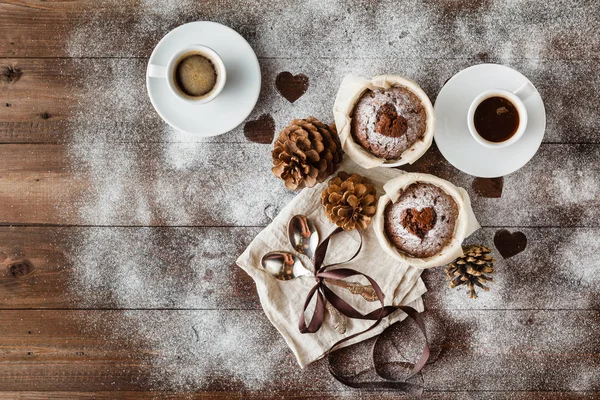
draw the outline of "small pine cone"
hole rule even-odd
[[[357,174],[350,175],[342,170],[338,175],[330,180],[327,188],[322,191],[321,198],[322,204],[324,205],[327,217],[338,226],[348,231],[358,228],[364,230],[368,227],[376,211],[376,202],[377,200],[375,188],[371,185],[361,176]]]
[[[449,264],[445,268],[447,279],[450,280],[449,287],[454,288],[463,284],[467,285],[469,296],[471,298],[478,298],[475,287],[479,287],[486,291],[490,289],[483,284],[493,281],[493,279],[483,274],[495,273],[494,264],[495,261],[490,254],[492,250],[485,246],[472,245],[463,247],[463,255]]]
[[[301,189],[305,187],[312,187],[316,184],[322,182],[329,176],[334,173],[342,159],[343,153],[338,136],[335,130],[312,117],[305,119],[296,119],[280,132],[274,144],[274,148],[272,152],[273,164],[272,173],[284,181],[287,188],[291,190]]]

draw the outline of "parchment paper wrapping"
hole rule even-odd
[[[463,255],[462,246],[462,241],[480,227],[472,210],[469,196],[463,188],[456,187],[452,183],[432,175],[420,173],[406,173],[384,184],[385,195],[381,196],[378,202],[377,211],[373,221],[373,226],[381,246],[386,252],[400,261],[405,262],[416,268],[423,269],[444,265]],[[400,251],[388,240],[384,230],[384,212],[388,203],[397,201],[399,196],[399,190],[403,189],[416,182],[425,182],[433,184],[441,188],[457,202],[459,212],[451,242],[436,255],[426,258],[414,258]]]
[[[385,75],[375,76],[370,80],[353,75],[347,75],[342,81],[336,97],[333,110],[335,123],[342,146],[347,155],[363,168],[372,168],[380,166],[391,167],[403,165],[408,163],[412,164],[424,154],[431,145],[433,139],[435,118],[432,104],[427,95],[416,82],[403,77],[392,75]],[[355,105],[365,90],[387,89],[393,86],[404,86],[418,96],[426,110],[427,114],[426,129],[424,137],[404,152],[399,160],[392,161],[374,156],[353,140],[351,133],[351,116]]]
[[[346,334],[340,335],[332,328],[327,316],[321,330],[312,334],[300,334],[298,327],[299,317],[308,292],[316,283],[314,277],[302,277],[289,281],[280,281],[265,272],[260,266],[262,255],[275,250],[292,250],[287,238],[287,224],[294,214],[304,214],[312,221],[323,239],[337,227],[327,219],[319,196],[328,183],[324,182],[310,189],[303,189],[252,242],[238,259],[237,264],[249,274],[255,282],[263,310],[270,321],[281,334],[296,357],[300,366],[304,367],[322,356],[336,342],[342,338],[366,329],[373,321],[348,319]],[[424,308],[421,295],[427,291],[420,277],[420,271],[382,251],[372,225],[364,232],[362,252],[353,260],[338,267],[355,269],[372,277],[381,287],[385,295],[385,304],[408,305],[422,312]],[[380,195],[384,193],[383,184],[404,173],[393,169],[365,170],[346,158],[339,169],[351,173],[358,173],[367,178]],[[344,233],[332,238],[324,264],[346,260],[358,246],[358,235]],[[329,285],[333,291],[358,310],[368,312],[378,308],[378,302],[368,303],[360,296],[351,294],[346,290]],[[378,327],[350,342],[355,343],[381,333],[387,326],[406,317],[405,313],[397,312],[382,321]],[[300,260],[313,271],[312,263],[302,255]],[[312,307],[306,315],[312,315]]]

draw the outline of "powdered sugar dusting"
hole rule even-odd
[[[162,398],[160,391],[259,391],[263,395],[286,392],[313,394],[334,391],[338,393],[348,393],[348,389],[337,383],[330,377],[325,364],[313,365],[304,370],[299,369],[285,343],[260,310],[128,310],[115,312],[96,312],[82,315],[81,322],[83,330],[101,331],[112,349],[116,344],[130,353],[132,362],[150,365],[149,369],[144,368],[144,375],[137,377],[145,390],[157,391],[156,398]]]
[[[598,274],[597,267],[600,266],[600,235],[598,235],[597,229],[577,229],[569,235],[563,238],[555,249],[556,258],[555,261],[558,275],[575,288],[577,288],[581,295],[596,294],[596,296],[600,296],[600,274]],[[593,297],[590,297],[588,307],[593,308],[598,307],[598,302],[594,301]]]
[[[369,91],[361,96],[354,109],[352,117],[352,130],[354,139],[361,145],[376,156],[388,159],[399,159],[403,153],[422,137],[426,129],[427,120],[427,114],[419,98],[405,88],[397,86],[386,90]],[[377,125],[383,113],[388,107],[392,107],[386,111],[391,113],[390,118],[398,118],[403,122],[405,130],[397,126],[398,132],[389,132],[385,133],[378,131]],[[400,135],[399,136],[387,135],[391,133]]]
[[[550,190],[560,194],[564,201],[572,204],[591,203],[595,202],[600,196],[600,183],[597,178],[596,174],[585,173],[583,169],[565,166],[566,168],[554,170],[551,174]]]
[[[436,254],[451,241],[459,209],[455,201],[441,189],[434,185],[425,183],[416,183],[403,190],[398,200],[386,209],[385,220],[386,233],[400,249],[416,257],[430,257]],[[434,210],[434,222],[431,228],[422,238],[409,231],[403,224],[403,215],[407,210],[420,211],[428,207]]]
[[[397,73],[415,79],[433,99],[446,79],[476,60],[501,62],[521,70],[538,86],[547,104],[549,141],[595,141],[598,115],[595,62],[558,60],[588,57],[599,45],[592,5],[578,4],[558,16],[556,6],[531,1],[432,1],[401,3],[389,1],[348,4],[339,1],[275,2],[268,7],[258,2],[224,12],[225,3],[220,0],[206,2],[142,0],[132,6],[113,0],[99,2],[83,16],[69,38],[66,49],[71,57],[146,56],[165,33],[181,23],[205,19],[224,23],[243,33],[262,58],[263,94],[252,117],[269,112],[280,129],[294,118],[312,115],[331,123],[331,108],[340,79],[349,72],[369,77],[383,73]],[[143,352],[153,388],[183,390],[211,389],[260,390],[270,387],[301,389],[309,383],[312,390],[342,388],[331,382],[323,363],[306,372],[297,369],[290,351],[259,310],[237,311],[222,308],[254,309],[260,307],[251,285],[242,286],[234,260],[260,228],[170,228],[93,227],[82,229],[71,244],[72,289],[82,306],[130,308],[209,308],[213,311],[126,311],[110,328],[117,339],[133,341]],[[74,177],[90,184],[75,204],[61,204],[63,209],[76,210],[81,225],[265,225],[292,196],[270,173],[269,146],[246,143],[240,131],[209,141],[174,131],[159,120],[146,96],[144,77],[146,59],[73,59],[80,78],[67,144]],[[441,268],[427,272],[430,314],[439,322],[448,312],[457,345],[444,356],[446,361],[428,367],[428,389],[464,389],[455,371],[463,371],[475,388],[494,390],[541,388],[592,390],[600,379],[590,362],[573,363],[571,377],[546,374],[554,368],[550,361],[517,364],[518,376],[504,376],[495,371],[515,370],[512,356],[535,342],[544,355],[577,351],[577,345],[585,342],[581,332],[593,332],[589,321],[564,318],[585,327],[578,331],[561,321],[561,311],[495,313],[495,319],[484,311],[459,311],[468,308],[575,308],[598,307],[597,277],[593,272],[600,249],[596,229],[523,229],[530,243],[526,251],[508,260],[499,260],[490,292],[482,292],[475,304],[463,292],[446,289]],[[556,152],[546,149],[528,168],[506,178],[503,199],[476,199],[473,206],[485,224],[551,224],[556,222],[584,226],[595,219],[590,207],[597,206],[597,150],[579,149],[581,154],[567,154],[579,163],[567,166],[569,172],[555,172]],[[275,92],[269,80],[282,70],[308,74],[312,87],[292,107]],[[492,244],[494,229],[484,230],[469,240]],[[470,188],[469,178],[458,174],[452,182]],[[496,353],[473,363],[473,355],[485,355],[488,350]],[[233,139],[238,142],[227,146],[211,143]],[[553,380],[549,387],[537,382],[550,376]],[[548,249],[556,249],[548,266]],[[524,194],[522,187],[541,189]],[[520,338],[530,324],[538,325]],[[573,96],[590,101],[573,103]],[[466,346],[475,352],[459,353]]]
[[[472,56],[485,53],[492,58],[514,59],[526,58],[533,63],[538,59],[576,59],[595,54],[599,42],[594,30],[596,9],[593,2],[548,4],[544,2],[488,0],[460,1],[453,0],[398,2],[390,0],[374,2],[367,0],[351,3],[330,0],[293,3],[284,0],[272,1],[267,8],[260,2],[249,2],[240,8],[219,0],[204,1],[200,3],[189,0],[174,1],[142,0],[132,7],[115,0],[95,1],[95,10],[89,10],[84,20],[72,33],[68,48],[69,54],[77,56],[147,56],[161,35],[177,25],[196,20],[207,20],[225,23],[245,35],[261,57],[297,57],[301,48],[302,55],[310,57],[397,58],[452,58],[458,56]],[[119,11],[118,18],[113,17]]]
[[[132,151],[114,152],[114,146],[101,143],[91,143],[77,144],[73,143],[70,149],[70,155],[77,172],[82,178],[92,180],[87,190],[86,196],[73,205],[77,208],[81,220],[88,224],[95,225],[110,225],[119,219],[126,219],[137,225],[149,225],[153,218],[150,204],[139,186],[130,185],[128,181],[119,175],[127,171],[127,176],[143,174],[139,169],[139,160]],[[64,204],[65,208],[70,206]]]
[[[155,0],[140,0],[135,6],[116,0],[103,0],[94,2],[94,7],[89,9],[85,19],[71,32],[67,45],[67,51],[70,57],[99,56],[105,56],[108,52],[115,56],[130,56],[132,49],[131,43],[150,45],[156,44],[163,34],[178,25],[193,20],[197,12],[194,1],[190,0],[165,1]],[[120,17],[115,18],[115,11]]]
[[[212,143],[191,143],[181,142],[165,143],[161,146],[150,144],[74,143],[69,146],[73,171],[77,178],[90,183],[87,191],[76,204],[63,204],[62,208],[77,207],[80,221],[85,224],[96,225],[223,225],[250,226],[264,224],[270,221],[263,211],[271,204],[278,208],[293,196],[270,174],[271,158],[263,146],[256,144],[243,144],[229,148]],[[75,128],[71,133],[78,136],[79,131]],[[243,165],[254,166],[245,169]]]
[[[495,265],[496,273],[490,275],[494,280],[488,284],[490,291],[477,289],[479,298],[475,300],[468,298],[465,286],[449,289],[443,268],[436,268],[426,271],[423,277],[429,290],[425,297],[428,307],[454,309],[519,309],[525,306],[529,309],[596,309],[600,304],[600,289],[598,289],[598,275],[594,266],[600,265],[600,244],[598,228],[509,228],[510,232],[521,231],[527,236],[527,246],[524,251],[508,259],[503,259],[494,247],[494,238],[497,228],[484,228],[467,239],[466,244],[484,244],[492,248],[492,255],[496,261]]]
[[[78,303],[86,307],[117,308],[215,308],[225,304],[230,307],[257,308],[258,303],[249,279],[240,281],[241,275],[234,264],[238,253],[242,251],[259,229],[253,228],[144,228],[119,227],[100,228],[83,228],[76,233],[77,240],[71,243],[69,250],[74,271],[71,282],[76,290],[74,294]],[[231,296],[232,290],[238,293],[236,297]],[[235,291],[230,287],[235,284]]]
[[[225,313],[215,311],[211,312],[191,313],[172,312],[168,316],[156,315],[152,320],[141,321],[137,313],[133,312],[126,314],[141,336],[148,341],[147,345],[158,354],[152,361],[154,367],[151,379],[156,383],[181,390],[195,390],[223,385],[220,389],[260,389],[267,383],[279,379],[278,367],[285,366],[291,367],[288,355],[289,351],[282,340],[269,341],[273,338],[273,328],[257,317],[256,312],[248,313]],[[161,326],[157,333],[156,326]],[[224,384],[222,377],[227,377]],[[164,335],[165,331],[171,334]]]
[[[456,379],[456,370],[469,377],[469,385],[480,390],[533,390],[556,391],[575,387],[579,390],[597,390],[600,379],[600,370],[596,367],[597,363],[591,355],[595,352],[594,347],[598,345],[598,339],[589,336],[595,325],[592,312],[575,312],[563,310],[533,312],[526,310],[465,311],[453,310],[451,314],[440,310],[427,316],[431,331],[445,331],[445,337],[439,339],[443,348],[437,362],[427,367],[429,372],[425,375],[425,385],[428,390],[465,390],[465,383]],[[581,375],[588,378],[575,382]]]
[[[159,121],[149,102],[144,89],[145,62],[129,58],[103,61],[75,60],[76,68],[82,71],[69,132],[68,146],[72,172],[76,178],[87,183],[87,189],[74,204],[61,204],[62,210],[75,208],[81,225],[253,225],[268,223],[265,207],[277,208],[292,196],[270,174],[270,154],[263,145],[217,146],[193,135],[178,132]],[[256,233],[256,229],[222,228],[145,228],[112,227],[82,229],[70,245],[73,293],[83,307],[148,308],[181,308],[258,307],[256,295],[240,283],[234,260]],[[213,379],[230,380],[235,387],[260,388],[267,384],[282,363],[294,361],[285,348],[285,344],[265,322],[257,330],[254,322],[241,315],[235,323],[222,321],[229,313],[205,312],[195,314],[165,313],[148,322],[144,314],[132,311],[113,323],[116,333],[150,349],[153,356],[143,361],[153,365],[150,380],[154,388],[183,390],[214,387]],[[134,38],[155,29],[161,32],[186,10],[187,4],[144,0],[135,12],[135,23],[126,27]],[[76,30],[70,40],[69,50],[71,57],[86,53],[89,36],[105,37],[107,17],[100,12],[93,22]],[[266,337],[271,337],[274,345],[262,344]],[[125,26],[114,25],[108,29],[125,30]],[[231,298],[231,292],[237,292],[239,297]],[[263,368],[253,368],[258,361]],[[119,6],[109,2],[103,6]]]

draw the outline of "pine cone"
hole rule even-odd
[[[322,203],[325,207],[326,214],[329,219],[338,226],[348,231],[356,228],[364,230],[368,227],[376,210],[376,201],[377,201],[375,188],[371,185],[361,176],[357,174],[350,175],[342,170],[337,176],[329,181],[328,186],[321,194],[321,199]]]
[[[476,285],[486,291],[490,289],[483,284],[494,280],[490,277],[483,274],[488,273],[495,273],[493,264],[495,261],[490,254],[491,250],[487,246],[472,245],[463,247],[464,255],[447,265],[445,269],[448,280],[451,280],[448,287],[453,288],[466,283],[470,298],[477,298],[475,287]]]
[[[284,181],[287,188],[291,190],[300,189],[304,187],[312,187],[317,183],[323,182],[329,176],[334,173],[342,159],[343,154],[340,142],[335,129],[322,123],[312,116],[306,119],[294,120],[280,132],[274,144],[274,148],[272,152],[273,164],[272,170],[275,175]]]

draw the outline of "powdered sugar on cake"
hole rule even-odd
[[[375,156],[391,160],[396,160],[401,158],[402,153],[408,149],[423,136],[426,129],[426,111],[421,102],[416,95],[406,88],[397,86],[386,90],[369,91],[362,95],[355,107],[352,118],[352,135],[355,141]],[[398,117],[404,120],[406,126],[401,135],[390,135],[383,133],[378,129],[377,124],[381,114],[380,110],[387,105],[392,105]]]
[[[400,250],[412,256],[423,258],[435,255],[452,239],[455,224],[458,213],[458,207],[454,199],[437,186],[426,183],[415,183],[403,190],[397,202],[387,206],[385,217],[385,229],[388,239]],[[431,229],[426,232],[422,238],[409,231],[402,223],[403,213],[407,210],[414,210],[420,212],[426,208],[432,208],[435,213],[435,221]]]

